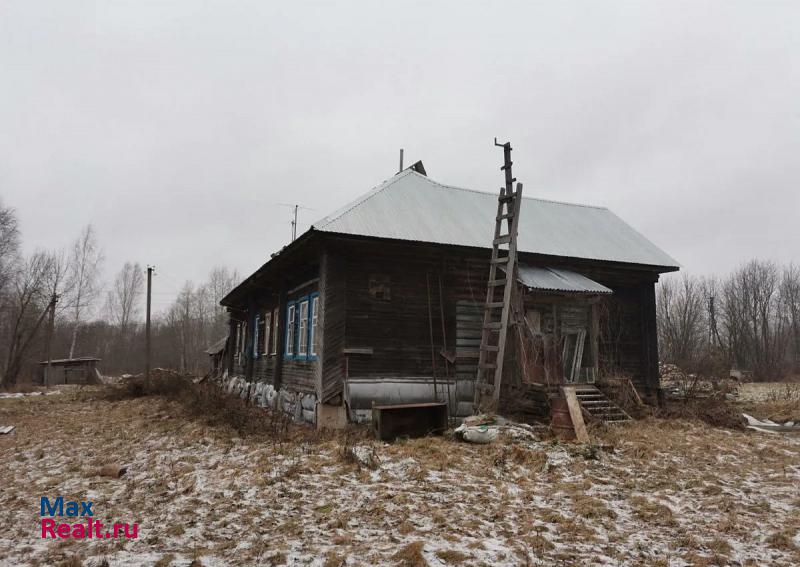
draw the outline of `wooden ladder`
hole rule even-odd
[[[513,185],[516,181],[512,174],[511,148],[510,141],[500,145],[495,138],[495,145],[503,148],[504,156],[504,164],[501,168],[505,175],[505,185],[500,189],[491,257],[486,301],[485,305],[475,392],[475,406],[480,411],[496,411],[499,405],[500,391],[512,292],[516,274],[518,225],[522,191],[522,184],[518,183],[514,192]],[[498,266],[504,271],[504,277],[498,277]],[[506,224],[506,233],[502,233],[504,220]]]

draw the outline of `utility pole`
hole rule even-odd
[[[146,310],[146,342],[145,365],[145,376],[146,384],[149,385],[151,364],[151,306],[153,266],[147,266],[147,287]]]
[[[44,370],[43,383],[45,387],[49,386],[49,377],[51,365],[51,342],[54,330],[54,323],[55,307],[59,297],[57,293],[53,293],[48,306],[49,314],[47,333],[45,343],[45,356],[47,363]]]

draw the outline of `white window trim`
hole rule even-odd
[[[299,301],[299,308],[297,320],[298,322],[297,328],[298,336],[298,350],[297,355],[301,357],[305,357],[308,355],[309,325],[309,313],[310,303],[307,298]]]
[[[318,322],[319,300],[319,295],[313,297],[310,308],[311,308],[310,319],[311,319],[309,335],[309,350],[311,356],[316,357],[317,355],[316,343]]]

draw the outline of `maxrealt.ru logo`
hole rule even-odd
[[[138,524],[117,523],[107,526],[94,518],[93,501],[65,501],[63,496],[58,496],[52,501],[43,495],[40,500],[41,532],[41,538],[73,538],[77,539],[96,538],[124,538],[133,539],[138,537]],[[56,522],[55,517],[79,518],[87,520],[84,522]]]

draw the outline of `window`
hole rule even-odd
[[[294,360],[315,360],[319,349],[318,325],[319,305],[319,293],[314,293],[288,302],[286,318],[286,343],[284,351],[286,356]],[[273,324],[278,324],[276,319]]]
[[[391,301],[391,281],[389,276],[384,274],[372,274],[369,276],[368,287],[368,292],[371,298],[380,301]]]
[[[272,322],[273,326],[272,333],[272,340],[270,354],[275,355],[277,354],[279,331],[279,323],[278,310],[279,309],[275,308],[272,313]]]
[[[287,304],[286,331],[285,354],[289,356],[294,356],[295,332],[295,313],[296,307],[294,303]]]
[[[308,329],[309,307],[309,299],[305,299],[300,302],[299,307],[298,323],[299,343],[297,355],[302,357],[306,357],[308,353]]]
[[[243,321],[239,324],[239,332],[237,333],[239,344],[236,350],[236,354],[237,364],[243,364],[243,361],[246,355],[247,349],[246,347],[247,343],[247,323]]]
[[[312,357],[316,357],[318,350],[319,343],[318,342],[318,335],[317,331],[318,323],[319,301],[319,295],[312,295],[311,314],[310,339],[310,353]]]
[[[262,328],[263,338],[259,350],[259,354],[266,356],[269,351],[270,341],[275,339],[270,335],[271,327],[271,321],[272,315],[271,311],[263,314],[263,323]]]
[[[269,328],[269,320],[270,314],[262,314],[257,317],[256,322],[256,329],[255,352],[256,357],[266,354]]]
[[[257,314],[254,319],[254,334],[252,348],[252,352],[253,358],[258,358],[258,346],[260,338],[260,319]]]

